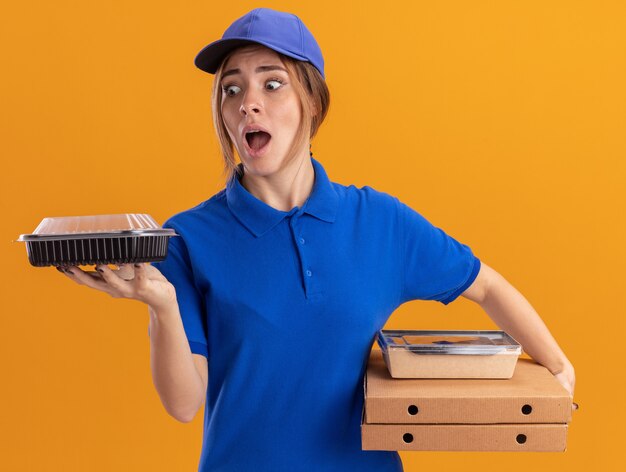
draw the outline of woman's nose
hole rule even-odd
[[[260,110],[258,106],[254,104],[250,104],[248,105],[244,103],[241,107],[240,110],[244,116],[248,115],[249,114],[258,114]]]
[[[240,112],[245,116],[249,114],[257,114],[261,111],[262,107],[259,99],[259,95],[252,90],[248,89],[245,94],[243,98],[242,103],[240,107]]]

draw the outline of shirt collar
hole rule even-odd
[[[231,211],[240,222],[257,237],[262,236],[286,217],[297,212],[294,208],[287,212],[275,209],[258,199],[244,188],[239,177],[236,173],[234,178],[228,184],[226,190],[227,203]],[[335,221],[338,206],[339,198],[322,165],[315,159],[311,157],[315,175],[313,188],[310,195],[299,211],[303,213],[307,213],[321,220],[331,223]],[[242,164],[237,165],[243,170]]]

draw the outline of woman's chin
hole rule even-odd
[[[250,174],[261,176],[269,175],[277,171],[280,167],[279,161],[270,154],[266,154],[260,157],[253,157],[245,154],[242,161],[245,168]]]
[[[277,153],[269,149],[264,149],[262,153],[247,152],[250,150],[245,149],[242,155],[241,153],[240,158],[244,164],[245,167],[250,169],[251,172],[255,174],[264,174],[278,170],[282,165],[282,159]]]
[[[274,149],[262,149],[262,153],[249,152],[249,148],[245,145],[243,152],[239,154],[240,159],[248,173],[257,176],[268,176],[278,172],[298,159],[293,158],[288,164],[285,154],[284,150],[282,156],[280,152]],[[270,148],[269,144],[264,148]]]

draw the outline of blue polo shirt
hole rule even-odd
[[[313,190],[305,203],[288,211],[277,210],[251,195],[237,178],[205,202],[171,217],[163,226],[174,229],[181,237],[169,238],[167,260],[154,264],[175,287],[182,319],[191,352],[208,357],[209,380],[204,413],[204,431],[199,470],[229,472],[241,471],[382,472],[402,471],[401,459],[396,451],[362,451],[360,425],[364,399],[363,380],[366,364],[375,336],[398,306],[413,299],[435,300],[447,305],[469,287],[477,275],[481,264],[467,245],[461,244],[394,197],[367,186],[360,188],[331,182],[321,164],[311,157],[315,173]]]

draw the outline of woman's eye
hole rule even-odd
[[[233,85],[228,85],[222,87],[224,94],[228,96],[233,96],[237,94],[241,90],[239,86]],[[276,79],[268,80],[265,85],[267,90],[275,90],[279,88],[283,85],[283,81]]]
[[[224,86],[223,89],[224,93],[229,96],[232,96],[236,94],[240,89],[240,88],[234,85],[230,85],[228,86]]]
[[[284,84],[279,80],[271,80],[266,83],[266,88],[268,88],[270,90],[275,90]]]

